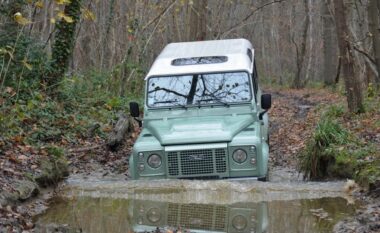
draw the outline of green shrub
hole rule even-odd
[[[346,147],[342,147],[352,142],[351,135],[339,124],[328,118],[326,118],[319,122],[311,139],[307,143],[305,150],[301,152],[300,170],[304,173],[307,178],[314,179],[319,179],[331,176],[345,177],[352,171],[346,171],[346,169],[341,169],[347,167],[347,163],[351,163],[351,160],[346,158],[351,156]]]
[[[346,111],[345,110],[344,106],[340,105],[332,105],[328,107],[326,111],[322,114],[322,118],[328,118],[335,119],[339,117],[342,117]]]

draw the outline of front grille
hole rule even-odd
[[[199,204],[186,204],[182,205],[176,204],[169,204],[168,213],[168,226],[179,226],[190,229],[198,229],[214,231],[216,230],[220,231],[224,231],[226,228],[227,208],[223,206],[218,206]]]
[[[178,176],[179,174],[178,160],[177,156],[177,152],[169,152],[167,158],[168,156],[168,166],[169,174],[172,176]]]
[[[215,152],[216,167],[216,171],[219,173],[225,173],[227,168],[226,152],[225,149],[216,149]]]
[[[227,173],[227,154],[225,148],[220,148],[216,149],[209,149],[191,150],[187,150],[175,152],[167,152],[168,164],[168,170],[169,176],[188,177],[194,177],[207,175],[214,174]]]
[[[219,206],[215,208],[215,224],[214,226],[215,230],[224,231],[226,223],[226,207],[222,206]]]
[[[214,172],[214,165],[213,161],[212,150],[191,150],[187,151],[182,151],[180,152],[181,170],[183,175],[189,175],[206,174],[210,174]]]

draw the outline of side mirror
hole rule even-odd
[[[261,105],[262,109],[267,110],[269,110],[271,107],[272,102],[271,99],[271,95],[269,94],[263,94],[261,97]]]
[[[137,102],[130,102],[129,105],[130,109],[130,113],[132,117],[138,117],[140,116],[139,105]]]

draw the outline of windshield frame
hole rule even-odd
[[[219,74],[243,72],[247,74],[249,83],[250,99],[246,101],[238,102],[227,102],[228,106],[247,104],[251,104],[253,99],[255,99],[256,94],[253,88],[252,81],[252,76],[249,71],[245,70],[231,70],[227,71],[217,71],[198,73],[186,73],[176,74],[158,75],[154,75],[150,76],[145,79],[145,98],[144,102],[148,109],[152,110],[157,109],[184,109],[184,107],[189,108],[193,108],[206,107],[210,106],[211,107],[217,106],[226,107],[226,105],[222,103],[209,103],[184,105],[185,106],[180,105],[165,106],[159,107],[154,107],[149,105],[148,102],[148,84],[150,79],[152,78],[156,78],[172,76],[177,76],[196,75]]]

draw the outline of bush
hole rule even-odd
[[[22,98],[26,99],[30,97],[31,90],[41,89],[41,82],[42,78],[48,69],[47,56],[44,50],[43,45],[24,33],[23,29],[13,25],[5,29],[0,38],[0,67],[1,71],[0,80],[2,84],[1,88],[10,87],[14,89],[17,95],[12,98],[6,98],[8,101],[13,101],[16,99]],[[2,89],[1,92],[0,97],[5,98],[4,93]]]
[[[304,173],[307,178],[314,179],[319,179],[332,176],[346,177],[349,172],[345,169],[341,170],[340,169],[345,167],[347,159],[346,158],[349,154],[344,146],[352,142],[350,135],[341,125],[328,118],[326,118],[317,124],[316,130],[312,137],[307,144],[306,148],[301,154],[300,170]]]
[[[377,97],[367,98],[368,106],[374,107],[365,114],[358,116],[352,116],[346,115],[344,107],[335,105],[327,107],[325,111],[322,110],[321,119],[316,128],[314,133],[307,143],[305,148],[300,154],[300,159],[299,168],[305,174],[305,178],[314,180],[328,178],[354,178],[359,184],[370,189],[376,189],[380,183],[380,161],[378,145],[367,140],[364,135],[372,135],[376,130],[376,119],[378,119],[379,108],[372,106],[380,106]],[[340,122],[349,120],[347,127],[350,127],[351,131],[343,127]]]

